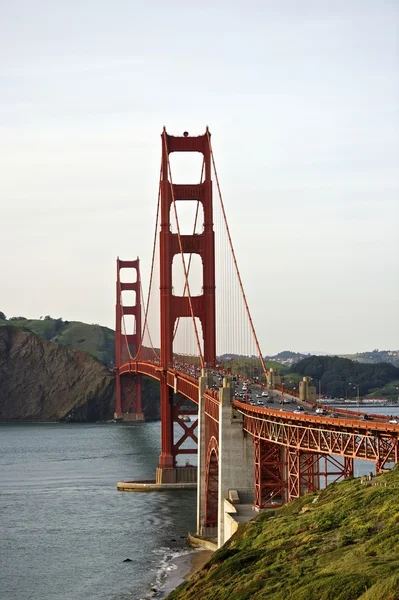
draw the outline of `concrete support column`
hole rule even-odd
[[[267,382],[266,382],[269,389],[273,389],[276,385],[281,385],[281,377],[276,370],[275,371],[273,367],[271,367],[268,372],[267,375]]]
[[[302,381],[299,382],[299,396],[300,400],[306,401],[310,401],[315,402],[316,400],[316,387],[311,385],[311,377],[304,376]]]
[[[232,403],[234,396],[234,385],[224,378],[223,386],[219,391],[219,469],[218,512],[218,546],[223,545],[226,540],[224,528],[224,500],[229,498],[229,490],[254,489],[254,450],[251,437],[243,432],[243,415],[233,408]]]
[[[198,413],[197,438],[198,438],[197,455],[197,535],[202,535],[202,528],[205,522],[205,503],[206,489],[205,485],[206,477],[206,458],[205,435],[205,411],[203,394],[206,388],[211,386],[211,383],[209,375],[204,368],[202,370],[202,374],[199,380]]]

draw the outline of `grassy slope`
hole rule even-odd
[[[399,468],[396,469],[375,479],[384,485],[378,486],[362,485],[359,479],[331,485],[317,496],[310,494],[276,511],[265,511],[256,520],[241,526],[238,531],[211,559],[202,570],[193,576],[168,596],[168,600],[289,600],[399,600]]]
[[[383,388],[375,389],[373,392],[364,397],[369,398],[390,398],[395,401],[399,399],[399,380],[395,380],[388,382]]]
[[[28,329],[40,337],[50,341],[57,342],[65,346],[70,346],[88,352],[102,362],[109,364],[113,362],[114,354],[114,331],[108,328],[95,324],[91,325],[79,322],[71,322],[54,319],[32,320],[26,320],[4,321],[0,320],[0,325],[5,324]]]

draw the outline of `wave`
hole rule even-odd
[[[183,564],[177,564],[182,557],[187,557],[197,551],[186,548],[182,548],[177,550],[173,550],[168,547],[162,547],[153,551],[155,555],[160,555],[161,559],[158,567],[156,571],[154,580],[151,584],[151,589],[146,595],[141,597],[140,600],[160,600],[166,597],[167,594],[171,592],[173,588],[177,586],[183,578],[190,570],[190,563]],[[171,589],[168,584],[172,574],[179,570],[179,575],[176,579],[176,586],[174,584]]]

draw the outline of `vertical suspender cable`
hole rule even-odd
[[[230,248],[232,253],[234,264],[246,310],[252,332],[265,376],[267,376],[267,369],[265,365],[259,343],[250,313],[239,270],[232,242],[229,228],[225,211],[217,172],[209,133],[207,129],[207,135],[210,153],[216,180],[220,202],[229,242]]]

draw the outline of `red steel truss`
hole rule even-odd
[[[308,453],[298,450],[292,450],[288,447],[285,451],[287,462],[287,501],[290,501],[303,495],[310,492],[316,492],[319,488],[319,484],[318,469],[319,457],[318,453]]]
[[[198,412],[197,409],[181,408],[187,400],[185,396],[181,396],[174,405],[173,408],[173,421],[179,424],[183,431],[181,437],[176,441],[174,441],[173,448],[174,455],[181,454],[197,454],[198,439],[195,431],[198,424],[198,419],[186,423],[182,418],[189,416],[197,416]],[[183,448],[183,444],[190,438],[196,445],[195,447],[187,447]]]
[[[375,462],[377,472],[381,472],[388,462],[398,462],[399,456],[399,433],[396,426],[389,427],[386,423],[364,423],[347,419],[320,418],[315,416],[304,416],[294,415],[272,410],[253,409],[244,403],[233,401],[237,409],[244,414],[244,430],[256,438],[285,446],[290,452],[297,451],[318,453],[345,457],[349,459],[363,459]],[[349,462],[346,468],[350,469]]]
[[[353,459],[344,459],[342,463],[335,457],[314,452],[307,452],[286,448],[282,445],[254,437],[255,473],[255,506],[259,508],[275,507],[310,492],[315,492],[320,489],[323,476],[325,485],[339,479],[353,476]],[[324,466],[322,471],[320,465]]]
[[[286,488],[285,473],[284,449],[279,445],[264,441],[258,438],[253,438],[254,443],[255,493],[255,499],[254,503],[256,507],[261,508],[269,507],[285,503],[285,492]]]
[[[116,304],[115,358],[116,390],[116,399],[115,414],[116,418],[121,418],[125,415],[134,415],[143,418],[142,403],[142,384],[141,375],[128,372],[122,377],[121,367],[127,363],[136,353],[141,343],[141,299],[139,259],[131,261],[124,261],[117,258]],[[125,315],[132,315],[134,319],[134,333],[125,333],[124,320]],[[122,291],[131,291],[132,304],[127,306],[122,305]],[[130,282],[121,282],[120,269],[129,269],[129,273],[133,272]]]
[[[203,341],[203,361],[210,366],[216,363],[215,316],[215,263],[210,150],[207,134],[195,137],[186,135],[179,137],[168,135],[164,129],[162,136],[162,156],[160,210],[161,219],[160,240],[160,356],[162,369],[166,371],[173,366],[173,339],[176,320],[181,317],[198,317],[202,323]],[[201,256],[203,267],[203,294],[195,297],[173,295],[172,266],[174,256],[181,253],[196,254]],[[181,450],[179,444],[174,444],[173,435],[174,407],[165,377],[161,381],[161,453],[159,461],[159,468],[176,467],[176,454]],[[169,155],[173,152],[200,152],[204,158],[204,183],[179,185],[171,182],[169,170]],[[175,202],[193,200],[201,202],[204,216],[204,229],[202,234],[182,235],[171,232],[171,207]]]

